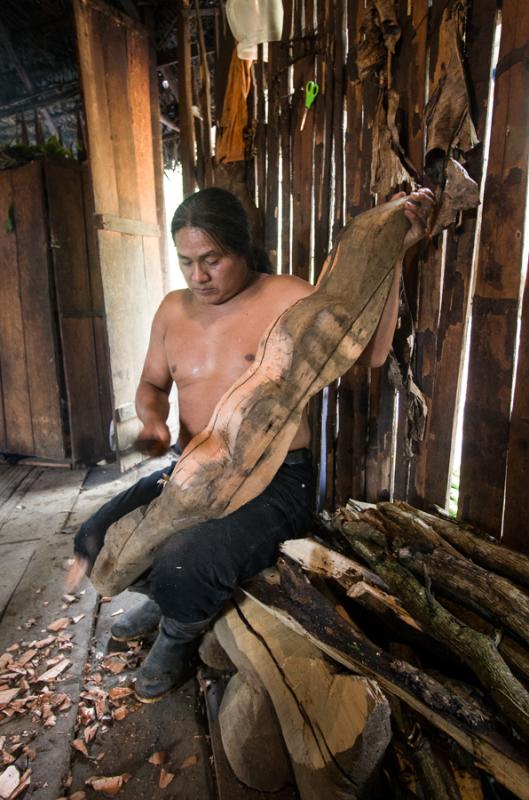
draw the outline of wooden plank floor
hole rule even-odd
[[[98,467],[88,471],[0,465],[0,657],[8,651],[15,660],[50,636],[48,626],[59,618],[70,618],[70,624],[47,649],[46,659],[41,658],[44,648],[27,663],[29,687],[18,696],[42,694],[44,688],[38,677],[58,660],[68,658],[69,666],[56,680],[47,680],[51,698],[62,692],[72,700],[63,704],[63,710],[54,709],[55,724],[44,726],[45,711],[39,716],[21,704],[18,712],[11,714],[7,705],[0,705],[0,740],[3,750],[15,754],[14,766],[21,772],[31,769],[31,782],[23,797],[53,800],[86,790],[86,796],[100,796],[83,783],[89,777],[131,775],[118,796],[128,800],[177,797],[181,800],[208,800],[215,798],[206,725],[201,709],[196,681],[192,681],[157,705],[143,706],[129,697],[110,702],[107,693],[113,688],[126,688],[141,654],[111,656],[107,652],[112,614],[135,603],[137,597],[127,592],[102,605],[88,581],[73,598],[63,599],[63,584],[75,530],[100,504],[144,475],[168,462],[150,462],[124,476],[111,467]],[[86,745],[88,757],[70,746],[90,725],[85,716],[94,708],[94,691],[107,699],[94,736]],[[153,752],[166,752],[164,768],[175,775],[167,789],[158,788],[161,767],[148,762]],[[122,672],[107,667],[123,660]],[[79,723],[79,709],[83,708],[84,722]]]

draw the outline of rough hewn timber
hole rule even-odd
[[[323,387],[346,371],[360,355],[377,325],[392,281],[394,264],[399,256],[408,224],[403,213],[403,200],[397,200],[359,216],[345,228],[313,295],[299,301],[274,322],[262,339],[255,361],[249,369],[220,400],[207,427],[190,442],[159,499],[129,514],[109,529],[104,547],[95,564],[92,579],[98,591],[106,595],[120,592],[148,568],[158,547],[173,533],[200,521],[229,514],[264,490],[284,459],[300,422],[302,412],[311,397]]]
[[[217,621],[215,631],[221,644],[250,684],[263,684],[272,702],[290,758],[301,800],[358,800],[363,797],[377,772],[391,736],[389,706],[387,700],[376,682],[337,669],[335,664],[324,656],[319,648],[270,613],[250,597],[245,597]]]

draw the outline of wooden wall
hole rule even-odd
[[[70,461],[74,464],[93,463],[109,455],[108,431],[111,417],[108,360],[99,262],[94,248],[93,207],[87,169],[71,159],[46,157],[0,173],[0,261],[3,281],[0,296],[0,452]]]
[[[257,90],[257,139],[266,147],[267,160],[256,158],[257,195],[265,218],[265,243],[280,270],[315,279],[333,238],[347,218],[385,199],[387,193],[410,186],[385,152],[386,127],[393,120],[380,111],[397,103],[395,119],[400,153],[392,136],[392,148],[406,171],[419,182],[432,186],[436,165],[425,174],[425,152],[437,134],[427,123],[426,103],[440,87],[446,91],[455,63],[448,19],[459,25],[459,47],[470,112],[480,144],[470,148],[453,120],[445,120],[453,138],[444,155],[455,155],[477,182],[486,181],[480,226],[477,209],[462,212],[451,226],[411,254],[404,274],[409,313],[404,313],[394,346],[399,365],[390,359],[381,369],[355,368],[329,391],[326,410],[327,474],[326,504],[334,505],[354,496],[374,500],[395,496],[417,504],[446,506],[452,462],[456,409],[461,383],[466,324],[471,315],[467,393],[465,397],[459,516],[499,537],[505,503],[504,541],[529,552],[529,523],[522,504],[529,468],[528,317],[522,317],[517,365],[515,358],[524,265],[522,261],[527,186],[529,81],[524,45],[529,37],[529,6],[520,0],[505,0],[500,14],[493,0],[466,5],[442,0],[388,3],[335,0],[295,0],[286,6],[284,42],[269,44],[269,60],[256,65]],[[485,176],[483,159],[494,36],[501,21],[501,37],[491,113],[490,153]],[[419,409],[413,383],[420,389],[427,405],[422,441],[416,440],[407,416]],[[305,82],[316,79],[321,92],[301,132]],[[372,168],[382,152],[383,180],[372,186]],[[409,365],[408,334],[415,329],[414,351]],[[378,54],[379,62],[368,70],[365,59]],[[460,111],[456,96],[450,103],[453,116]],[[523,307],[527,316],[529,305],[526,289]],[[395,20],[383,9],[396,8]]]
[[[352,496],[365,499],[405,498],[417,505],[446,505],[454,456],[457,409],[461,404],[464,418],[458,515],[499,538],[529,552],[529,515],[523,513],[523,497],[529,470],[529,297],[524,285],[524,227],[527,187],[529,89],[526,44],[529,39],[529,5],[523,0],[504,0],[500,11],[496,0],[468,3],[458,0],[286,0],[283,41],[269,44],[267,62],[261,46],[254,68],[254,181],[256,198],[264,223],[264,243],[278,270],[315,280],[331,243],[346,220],[414,182],[442,190],[447,157],[455,158],[484,189],[482,207],[459,212],[447,229],[422,244],[406,258],[401,322],[394,341],[394,354],[381,369],[354,368],[316,404],[316,419],[325,426],[326,505],[333,506]],[[316,79],[321,90],[301,132],[305,83]],[[487,120],[490,126],[489,163],[484,163]],[[468,388],[464,382],[465,342],[468,350]],[[498,60],[489,104],[494,53]]]

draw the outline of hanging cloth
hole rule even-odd
[[[245,146],[244,133],[248,124],[247,98],[251,87],[251,70],[252,62],[247,60],[241,60],[234,49],[231,59],[220,124],[220,131],[217,136],[216,145],[216,160],[218,164],[245,160]]]

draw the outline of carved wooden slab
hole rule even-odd
[[[361,354],[377,326],[392,282],[393,268],[399,256],[408,224],[403,212],[404,198],[376,208],[357,217],[344,228],[321,276],[315,293],[297,302],[280,316],[264,335],[252,366],[221,398],[207,427],[189,443],[162,494],[148,506],[135,510],[110,527],[91,575],[95,588],[104,596],[121,592],[149,567],[157,550],[170,535],[199,522],[227,515],[262,492],[283,462],[309,399],[325,386],[346,372]]]

